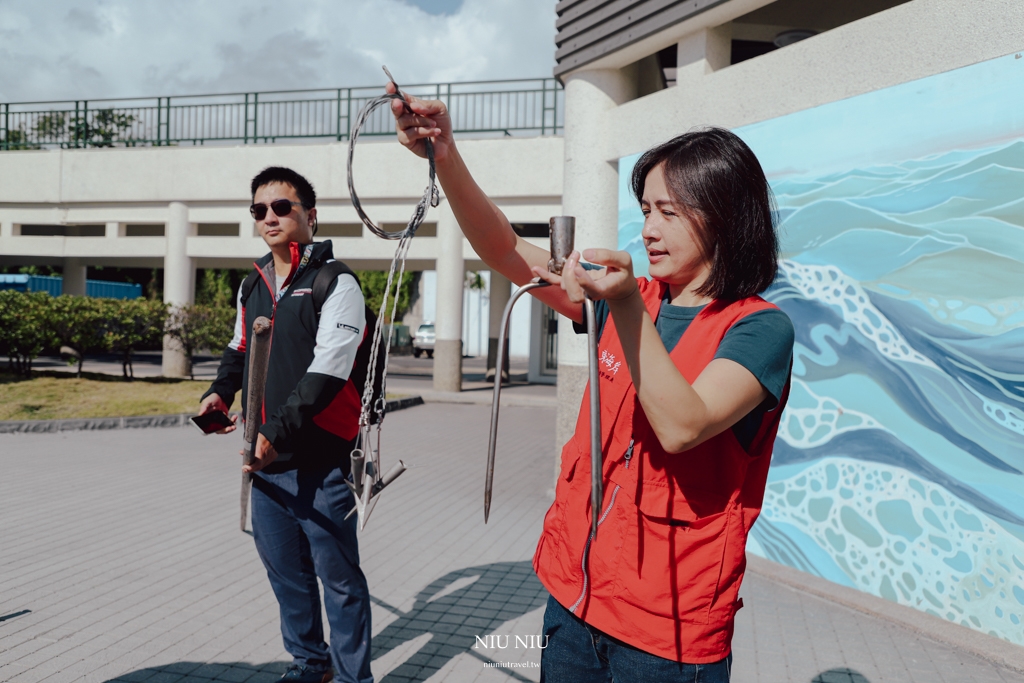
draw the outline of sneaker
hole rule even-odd
[[[330,683],[333,679],[333,670],[312,669],[308,667],[292,664],[279,680],[282,683]]]

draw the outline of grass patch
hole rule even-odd
[[[35,420],[140,416],[182,413],[193,413],[198,409],[199,399],[209,386],[209,380],[195,381],[164,378],[137,378],[133,381],[125,381],[119,377],[94,373],[84,373],[81,379],[62,373],[33,373],[31,380],[0,371],[0,420]]]
[[[84,372],[81,380],[68,373],[52,372],[34,372],[31,379],[0,371],[0,421],[17,420],[37,420],[142,416],[197,412],[200,398],[210,386],[210,380],[192,380],[157,377],[153,378],[137,378],[129,382],[119,376]],[[404,398],[406,394],[396,394],[389,392],[386,399]],[[240,410],[240,397],[237,396],[233,409]]]

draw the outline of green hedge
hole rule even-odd
[[[222,350],[231,338],[235,311],[230,307],[197,305],[184,307],[172,311],[162,302],[145,299],[104,299],[67,295],[53,297],[43,292],[25,293],[0,289],[0,357],[7,355],[11,371],[27,376],[31,373],[32,361],[44,351],[68,347],[77,359],[79,375],[86,355],[115,352],[121,359],[124,378],[133,377],[132,353],[145,348],[160,347],[164,333],[176,339],[191,358],[200,349]]]

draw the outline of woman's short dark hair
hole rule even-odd
[[[251,181],[251,193],[254,197],[256,192],[260,187],[276,182],[285,183],[293,187],[300,202],[307,210],[315,207],[316,201],[316,195],[312,185],[306,178],[293,170],[285,167],[268,167],[260,171]]]
[[[767,289],[776,278],[779,248],[774,219],[774,197],[760,164],[750,148],[735,133],[719,128],[707,128],[688,132],[645,152],[636,163],[631,176],[632,191],[638,200],[642,200],[647,176],[656,166],[663,165],[667,186],[673,198],[695,226],[695,237],[703,255],[711,262],[710,275],[697,293],[717,299],[734,300],[754,295]]]

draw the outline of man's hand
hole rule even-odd
[[[214,411],[220,411],[228,414],[228,408],[221,397],[216,393],[212,393],[201,402],[198,415],[202,415]],[[237,429],[234,425],[237,421],[238,415],[230,416],[233,426],[220,430],[214,433],[221,434],[229,433]]]
[[[581,256],[578,251],[573,251],[565,261],[561,276],[549,272],[546,268],[535,267],[531,270],[536,276],[552,285],[560,286],[566,293],[572,303],[581,303],[586,296],[593,300],[619,300],[628,298],[639,290],[632,269],[631,257],[628,252],[603,249],[586,249],[583,254],[590,262],[604,267],[599,270],[586,270],[579,263]]]
[[[391,110],[396,120],[396,127],[398,138],[401,143],[420,157],[426,157],[424,140],[429,139],[433,142],[435,162],[441,163],[454,145],[451,120],[447,108],[443,102],[435,100],[424,100],[405,94],[411,114],[406,108],[406,104],[397,99],[391,101]],[[390,95],[398,92],[396,85],[390,81],[386,86],[386,90]]]
[[[250,474],[261,470],[275,461],[278,457],[278,453],[271,443],[263,434],[259,434],[257,440],[254,455],[254,460],[252,465],[244,466],[242,469],[244,473]],[[240,451],[240,454],[245,455],[244,451]]]

